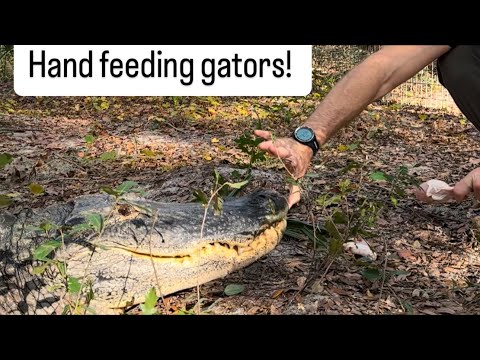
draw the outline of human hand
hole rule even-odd
[[[259,149],[266,151],[271,155],[280,158],[283,162],[290,176],[295,180],[302,178],[306,173],[313,156],[313,151],[307,146],[303,145],[291,138],[279,138],[272,141],[272,135],[269,131],[257,130],[253,133],[259,137],[263,138],[265,141],[259,144]],[[288,200],[289,209],[300,200],[300,186],[291,184],[290,187],[290,194]]]
[[[430,180],[425,182],[420,185],[414,191],[417,200],[430,204],[435,203],[440,203],[447,202],[455,197],[453,193],[454,188],[443,181],[435,179]]]
[[[480,200],[480,167],[472,171],[456,184],[453,190],[454,197],[457,202],[462,202],[469,193],[473,192],[474,196],[477,200]]]

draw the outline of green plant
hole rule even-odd
[[[7,153],[1,153],[0,156],[0,169],[3,169],[6,165],[10,164],[13,160],[13,156]]]
[[[371,237],[375,235],[370,231],[375,224],[379,213],[383,206],[380,201],[367,197],[359,190],[359,186],[353,183],[348,179],[338,181],[337,185],[328,192],[318,197],[316,202],[319,207],[324,218],[324,228],[328,236],[328,250],[329,254],[335,257],[343,253],[343,245],[349,238],[357,238],[358,236]]]
[[[224,294],[227,296],[232,296],[240,294],[244,292],[245,288],[245,286],[241,284],[230,284],[226,286],[224,290]]]
[[[400,270],[384,270],[384,269],[374,265],[362,262],[361,260],[356,263],[363,268],[361,274],[363,277],[371,282],[376,282],[380,280],[387,281],[394,276],[407,276],[412,273],[406,271]]]
[[[138,188],[139,184],[133,181],[126,181],[121,184],[115,188],[113,188],[109,186],[102,186],[100,190],[110,195],[113,195],[117,200],[117,201],[121,199],[123,195],[130,193],[137,193],[142,196],[144,195],[144,190],[140,188]]]
[[[374,171],[370,173],[369,178],[374,181],[382,181],[387,183],[390,187],[389,194],[390,200],[393,205],[397,206],[399,198],[403,198],[407,195],[405,189],[410,186],[419,186],[419,181],[415,177],[408,174],[408,168],[404,166],[399,166],[401,167],[396,168],[392,176],[382,171]]]
[[[140,308],[142,312],[142,315],[153,315],[157,313],[156,306],[157,302],[159,298],[156,294],[156,292],[155,288],[151,288],[147,294],[146,294],[144,303],[140,305]]]
[[[222,212],[223,202],[224,197],[230,197],[234,196],[249,182],[250,178],[250,174],[247,175],[247,178],[242,181],[235,183],[230,182],[226,182],[217,169],[214,169],[214,185],[209,198],[201,189],[194,190],[193,194],[197,202],[202,203],[206,209],[205,208],[205,218],[210,204],[213,204],[214,211],[217,216]]]
[[[249,156],[248,168],[251,169],[254,164],[258,162],[262,162],[266,160],[265,152],[259,149],[258,150],[258,145],[264,140],[254,136],[248,133],[244,133],[244,134],[235,140],[235,142],[241,151]]]
[[[315,208],[323,220],[321,225],[317,224],[315,226],[310,223],[292,219],[288,219],[286,235],[299,239],[307,239],[313,242],[316,246],[327,250],[328,254],[334,258],[343,253],[343,244],[351,239],[375,237],[374,230],[380,213],[385,205],[381,198],[387,195],[393,205],[397,206],[400,199],[406,197],[406,187],[418,184],[416,179],[408,174],[408,169],[403,166],[396,168],[391,175],[382,171],[371,171],[366,178],[365,172],[366,164],[361,163],[350,160],[340,172],[340,178],[334,186],[325,186],[326,191],[315,199]],[[307,174],[300,183],[295,182],[308,191],[311,190],[310,180],[318,177],[314,174]],[[382,183],[383,186],[375,187],[372,192],[371,184],[364,182],[368,179],[376,183]]]
[[[96,97],[95,96],[91,97],[85,98],[89,100],[92,107],[97,111],[104,111],[109,109],[110,105],[110,104],[106,97]]]
[[[328,239],[327,234],[325,229],[318,224],[313,225],[311,223],[292,218],[287,218],[287,226],[285,231],[285,235],[299,240],[308,240],[315,244],[317,248],[328,248]]]

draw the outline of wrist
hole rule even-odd
[[[319,146],[323,146],[327,141],[328,140],[326,135],[324,131],[313,124],[309,124],[308,121],[302,125],[305,126],[306,126],[311,128],[315,133],[316,139],[319,145]]]
[[[302,154],[302,158],[307,159],[310,161],[312,160],[315,154],[312,148],[306,145],[299,143],[298,142],[298,147],[301,154]]]

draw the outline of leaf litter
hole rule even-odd
[[[263,129],[274,129],[277,136],[286,135],[305,120],[315,105],[316,98],[231,98],[76,98],[60,97],[46,98],[18,97],[3,84],[0,88],[0,151],[2,162],[0,174],[0,208],[15,212],[28,207],[37,208],[68,200],[80,195],[98,192],[102,186],[114,187],[127,180],[138,182],[156,200],[185,202],[194,200],[193,189],[201,189],[207,193],[212,185],[211,174],[214,167],[239,168],[249,161],[234,143],[246,130],[252,131],[260,119]],[[379,190],[379,197],[387,204],[375,229],[376,236],[367,240],[377,258],[366,264],[351,256],[340,256],[330,263],[322,252],[317,256],[322,266],[314,261],[312,240],[307,236],[297,240],[286,236],[275,250],[249,267],[200,287],[203,308],[207,313],[230,314],[480,314],[480,259],[477,240],[469,223],[475,215],[475,202],[425,204],[410,196],[393,206],[377,172],[375,184],[369,180],[359,186],[365,191]],[[342,131],[325,147],[312,168],[317,175],[315,187],[307,196],[320,196],[329,184],[334,183],[349,161],[363,163],[373,172],[404,166],[423,183],[434,178],[452,185],[478,165],[480,146],[469,125],[462,125],[459,117],[434,112],[418,127],[418,112],[425,113],[425,109],[404,107],[395,111],[384,105],[374,105],[360,115],[361,119]],[[247,192],[256,187],[270,187],[287,194],[284,169],[278,162],[268,161],[255,166],[256,176],[246,188]],[[196,305],[196,289],[192,289],[167,297],[159,313],[174,314]],[[302,204],[293,208],[289,216],[303,222],[312,221],[304,199]],[[224,291],[231,284],[239,284],[235,296],[227,296]]]

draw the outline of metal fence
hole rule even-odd
[[[395,89],[381,100],[384,103],[395,103],[419,106],[431,109],[441,110],[448,113],[457,114],[461,113],[448,92],[439,82],[436,70],[436,61],[426,67],[405,83]],[[321,81],[326,81],[332,83],[337,81],[347,72],[366,57],[381,47],[377,45],[362,46],[356,45],[317,45],[313,47],[313,52],[315,77]]]

